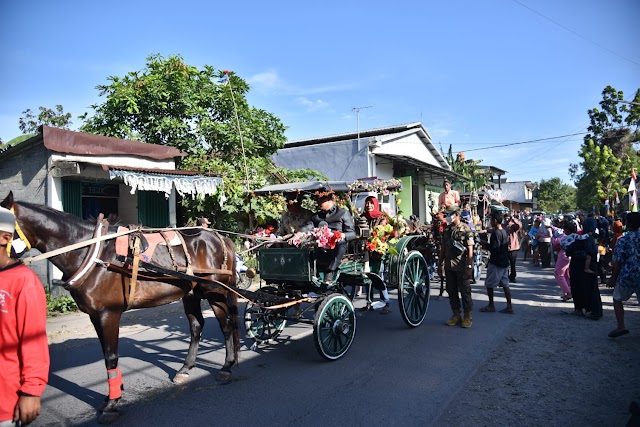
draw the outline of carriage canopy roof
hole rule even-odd
[[[308,181],[304,182],[297,182],[281,184],[271,185],[252,191],[253,194],[262,195],[276,193],[291,193],[295,192],[308,193],[312,193],[318,191],[326,191],[331,190],[336,193],[344,193],[352,191],[347,182],[341,181]]]
[[[306,193],[325,192],[330,191],[336,193],[356,193],[369,192],[386,193],[388,191],[398,191],[402,186],[401,181],[394,179],[386,180],[373,177],[356,180],[355,182],[335,181],[311,181],[299,182],[271,185],[252,191],[253,194],[260,195],[279,193]]]

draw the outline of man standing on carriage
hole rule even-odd
[[[15,229],[15,218],[10,210],[0,207],[0,342],[2,346],[0,353],[0,364],[2,372],[0,376],[0,426],[28,425],[40,415],[40,397],[44,390],[48,380],[49,362],[49,352],[46,331],[46,300],[43,287],[36,274],[19,261],[11,258],[8,254],[7,248],[13,237]]]
[[[347,250],[347,242],[356,238],[354,223],[352,216],[346,209],[340,208],[335,204],[335,195],[332,190],[317,192],[316,198],[319,211],[312,216],[310,223],[314,227],[318,227],[326,225],[330,230],[339,232],[340,236],[334,249],[329,249],[324,253],[320,255],[322,261],[329,263],[324,272],[324,282],[329,284],[334,280],[334,276]]]
[[[453,315],[446,323],[449,327],[461,323],[461,327],[468,328],[472,326],[472,307],[471,286],[474,239],[473,234],[469,226],[461,221],[459,205],[451,205],[445,211],[447,215],[446,220],[447,226],[444,232],[439,259],[438,274],[443,278],[443,269],[446,282],[446,287]],[[461,306],[460,295],[462,296],[463,318],[460,313]]]

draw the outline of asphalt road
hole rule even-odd
[[[195,367],[188,382],[180,386],[172,385],[171,379],[184,360],[188,345],[188,328],[180,303],[157,308],[124,313],[120,342],[120,367],[123,373],[125,387],[120,416],[114,425],[244,425],[248,424],[313,426],[393,424],[412,425],[448,425],[443,416],[443,410],[492,353],[517,326],[519,313],[534,309],[535,299],[558,300],[552,270],[541,270],[519,263],[518,283],[513,286],[516,315],[497,314],[488,316],[477,312],[487,302],[482,279],[474,288],[474,323],[472,328],[448,327],[444,323],[451,314],[447,297],[439,300],[432,296],[425,322],[418,328],[408,328],[401,319],[394,290],[391,314],[381,315],[378,311],[358,313],[356,337],[348,353],[339,361],[325,362],[314,348],[311,327],[298,324],[287,326],[275,345],[260,346],[255,352],[249,349],[251,342],[245,341],[240,357],[240,365],[233,368],[233,382],[225,385],[216,383],[215,376],[223,361],[222,335],[214,318],[208,318]],[[99,343],[85,314],[74,314],[50,320],[48,331],[55,343],[50,346],[51,360],[50,380],[42,401],[42,414],[34,425],[96,425],[96,410],[107,391],[106,373]],[[504,305],[502,293],[497,291],[497,308]],[[355,300],[356,307],[364,306],[364,298]]]

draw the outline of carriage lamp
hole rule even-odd
[[[479,198],[478,200],[478,194],[476,190],[473,190],[471,193],[469,201],[470,206],[474,207],[478,205]]]

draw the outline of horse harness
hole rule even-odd
[[[131,226],[127,229],[120,227],[117,233],[111,238],[116,240],[116,257],[124,261],[122,266],[107,262],[101,260],[104,247],[104,241],[109,239],[108,234],[109,222],[104,219],[104,215],[100,214],[97,220],[91,244],[87,255],[76,272],[63,285],[66,290],[72,290],[81,286],[94,268],[99,265],[109,270],[123,275],[128,283],[128,291],[125,291],[128,310],[132,307],[139,278],[153,281],[162,278],[166,280],[167,276],[150,275],[140,269],[140,263],[141,257],[149,262],[158,243],[157,234],[161,235],[162,244],[166,245],[172,264],[173,270],[191,276],[195,274],[202,275],[218,274],[232,276],[232,271],[227,268],[229,257],[227,245],[219,234],[215,233],[222,245],[224,257],[220,269],[193,269],[192,262],[184,236],[177,230],[161,230],[154,232],[144,233],[144,229],[140,226]],[[178,265],[173,247],[178,245],[182,247],[186,263],[186,267]],[[119,242],[126,238],[126,252],[122,251]],[[189,281],[192,291],[198,283],[194,281]],[[176,276],[175,280],[185,280]],[[176,237],[179,243],[174,242]],[[28,241],[24,242],[29,245]]]

